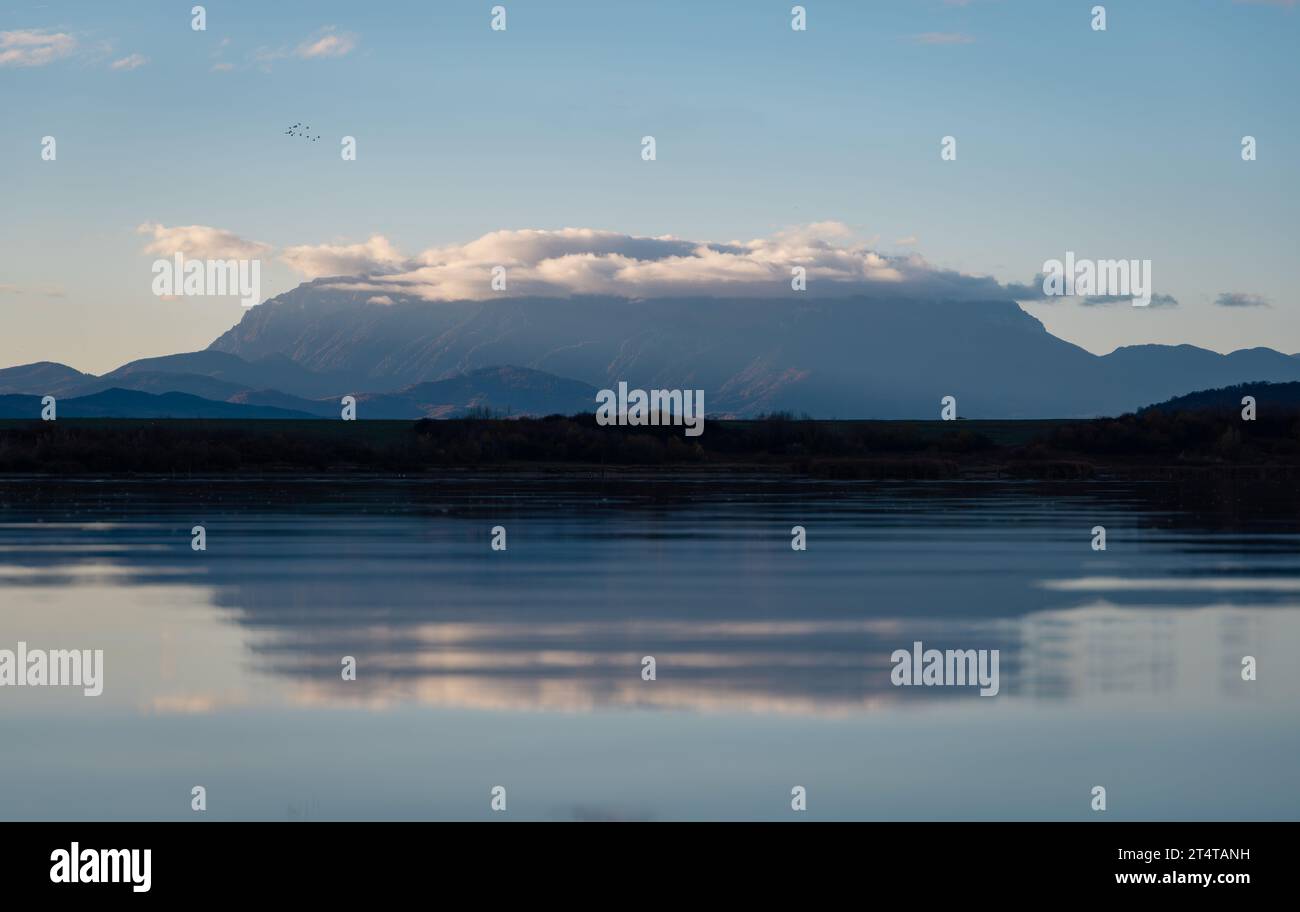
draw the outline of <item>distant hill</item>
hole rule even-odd
[[[192,375],[222,382],[241,389],[272,389],[293,395],[311,398],[340,396],[362,389],[373,388],[364,385],[361,377],[334,373],[322,373],[309,370],[285,355],[276,352],[252,360],[210,349],[208,350],[135,360],[103,376],[103,380],[120,382],[116,385],[139,389],[132,381],[142,376],[163,375],[173,377]]]
[[[40,362],[0,370],[0,393],[66,396],[81,396],[111,388],[134,389],[150,392],[186,392],[206,398],[223,399],[241,390],[271,389],[306,398],[332,397],[372,388],[360,383],[359,378],[312,372],[279,353],[251,361],[238,356],[216,351],[207,350],[135,360],[99,377],[54,362]]]
[[[84,381],[63,394],[82,397],[112,389],[126,389],[162,395],[170,392],[183,393],[215,401],[227,401],[247,389],[243,386],[203,375],[193,374],[141,371],[119,376],[108,375]]]
[[[0,369],[0,395],[11,394],[63,395],[87,382],[97,379],[92,375],[83,373],[65,365],[47,361]]]
[[[365,394],[358,397],[358,412],[366,412],[368,417],[385,418],[429,417],[434,418],[460,417],[473,412],[488,412],[499,415],[536,416],[563,414],[594,413],[598,389],[587,384],[534,370],[508,366],[481,369],[456,377],[413,385],[395,394]]]
[[[1300,358],[1265,348],[1244,349],[1225,355],[1188,345],[1169,346],[1141,345],[1120,348],[1101,359],[1107,370],[1120,384],[1143,390],[1148,397],[1145,404],[1189,394],[1197,390],[1210,390],[1243,383],[1300,381],[1296,371]]]
[[[114,388],[83,397],[56,399],[56,418],[209,418],[308,419],[316,417],[304,412],[212,401],[187,394],[171,392],[160,395]],[[0,418],[27,418],[39,420],[42,410],[41,397],[32,395],[0,395]]]
[[[74,395],[56,395],[59,417],[296,417],[340,418],[342,398],[310,399],[274,390],[253,390],[206,376],[137,370],[98,378],[81,375],[82,380],[73,386]],[[358,419],[406,419],[459,417],[473,413],[519,416],[595,412],[597,391],[589,385],[529,369],[508,366],[480,369],[464,375],[416,385],[391,393],[356,392]],[[0,395],[0,417],[39,417],[41,394]],[[112,385],[116,383],[131,383],[131,390]]]
[[[1155,411],[1169,413],[1184,411],[1240,411],[1242,397],[1253,396],[1256,401],[1257,413],[1264,414],[1283,412],[1292,413],[1300,411],[1300,382],[1266,383],[1244,383],[1218,389],[1203,390],[1173,398],[1140,410],[1139,414]]]
[[[472,413],[489,413],[502,416],[543,416],[553,414],[571,414],[595,412],[597,390],[587,384],[524,368],[506,366],[481,369],[447,379],[418,384],[390,393],[356,393],[358,419],[383,419],[392,420],[463,417]],[[231,401],[307,411],[322,417],[338,418],[341,406],[338,399],[307,400],[268,390],[238,393]]]

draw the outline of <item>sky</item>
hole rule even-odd
[[[1300,353],[1295,274],[1300,142],[1300,5],[1292,0],[1128,0],[1106,3],[1106,30],[1092,29],[1094,0],[809,0],[806,31],[792,30],[789,0],[505,1],[506,30],[491,29],[493,2],[286,0],[206,3],[206,30],[192,29],[191,2],[0,2],[0,367],[49,359],[98,374],[135,358],[204,348],[245,313],[237,298],[156,296],[150,264],[174,245],[261,258],[263,299],[343,265],[405,277],[431,298],[444,297],[497,258],[518,269],[516,287],[653,293],[685,285],[749,292],[755,282],[788,287],[783,257],[810,263],[810,284],[850,276],[906,283],[925,275],[1000,293],[1032,286],[1048,259],[1148,259],[1159,307],[1039,297],[1022,305],[1052,332],[1097,353],[1148,342],[1193,344],[1224,352],[1261,345]],[[942,137],[956,138],[956,160],[941,158]],[[356,138],[356,160],[340,156],[342,137]],[[1256,137],[1256,160],[1241,158],[1245,135]],[[56,159],[43,160],[43,137],[55,137]],[[644,160],[642,137],[655,137],[655,160]]]

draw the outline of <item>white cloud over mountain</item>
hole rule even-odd
[[[377,234],[363,242],[289,246],[278,251],[279,260],[304,278],[337,288],[365,293],[376,303],[389,303],[401,296],[431,300],[479,300],[502,296],[608,295],[631,298],[689,296],[783,297],[791,295],[795,267],[802,267],[809,296],[873,295],[959,300],[1044,300],[1041,276],[1027,284],[1002,284],[994,278],[935,267],[918,253],[884,254],[873,248],[876,239],[860,242],[846,225],[829,220],[778,232],[767,238],[704,243],[672,236],[642,236],[585,228],[500,230],[464,243],[431,248],[414,255],[403,254],[387,237]],[[198,225],[171,227],[149,223],[136,229],[153,237],[143,252],[167,256],[179,251],[192,258],[269,257],[276,253],[271,245],[245,239],[230,230]],[[493,287],[494,269],[504,267],[505,291]]]
[[[364,243],[345,245],[302,245],[285,248],[279,257],[295,271],[309,278],[338,275],[360,275],[382,270],[399,271],[409,266],[407,259],[397,251],[387,239],[376,234]]]
[[[647,237],[583,228],[507,230],[492,232],[467,243],[430,249],[409,258],[401,256],[387,239],[377,235],[363,244],[302,246],[285,249],[281,258],[306,278],[345,277],[329,285],[381,295],[402,294],[431,300],[482,299],[503,294],[491,285],[494,266],[504,267],[509,295],[609,294],[630,297],[737,294],[764,296],[789,295],[793,267],[804,267],[810,293],[859,293],[873,289],[894,294],[920,294],[951,298],[1006,298],[1009,292],[994,279],[935,268],[918,255],[887,256],[852,240],[852,232],[840,222],[822,222],[751,240],[720,243],[694,241],[670,236]]]

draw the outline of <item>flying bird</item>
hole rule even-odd
[[[310,125],[305,125],[301,122],[297,122],[284,131],[283,135],[300,137],[312,142],[319,141],[319,135],[313,136],[310,132]]]

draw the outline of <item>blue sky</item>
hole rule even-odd
[[[790,30],[790,2],[591,2],[507,0],[508,30],[489,29],[491,2],[209,2],[206,32],[190,30],[190,2],[0,2],[0,33],[69,36],[47,62],[0,66],[0,199],[0,365],[49,359],[100,372],[135,357],[201,348],[243,315],[235,300],[154,298],[141,224],[210,226],[271,246],[354,244],[380,234],[405,254],[465,242],[499,229],[582,227],[704,241],[748,240],[807,223],[837,220],[884,253],[917,253],[937,267],[1029,283],[1048,257],[1150,258],[1156,292],[1175,296],[1179,307],[1083,306],[1073,299],[1026,305],[1049,329],[1096,352],[1142,342],[1189,342],[1222,351],[1262,344],[1300,353],[1292,264],[1296,258],[1300,7],[1295,4],[1176,0],[1107,2],[1107,31],[1090,29],[1091,3],[1068,0],[810,0],[806,33]],[[264,295],[285,291],[303,278],[270,256],[263,280]],[[1223,293],[1258,295],[1268,306],[1224,307],[1213,303]],[[295,121],[310,124],[318,144],[282,135]],[[958,161],[940,161],[939,140],[957,137]],[[1258,161],[1241,161],[1241,136],[1257,137]],[[339,138],[357,137],[357,161],[340,160]],[[640,137],[656,136],[657,160],[641,161]],[[40,140],[57,139],[57,161],[41,161]],[[323,37],[340,53],[311,55],[304,50]]]

